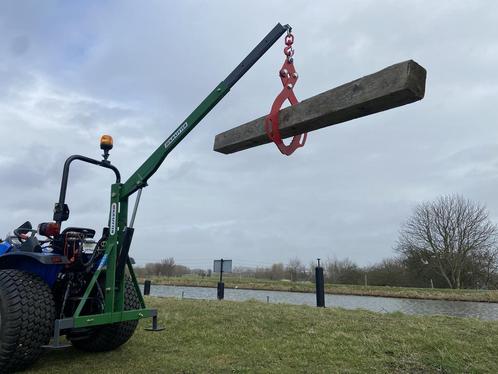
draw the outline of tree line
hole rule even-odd
[[[172,257],[161,260],[160,262],[148,263],[143,267],[137,267],[134,269],[137,276],[140,277],[153,276],[157,276],[176,277],[194,273],[192,269],[188,268],[187,266],[176,264],[176,263],[173,257]]]
[[[322,261],[327,282],[334,284],[367,285],[410,287],[459,288],[494,289],[498,288],[498,228],[490,219],[488,211],[483,205],[457,195],[441,196],[434,201],[421,203],[415,207],[411,215],[401,226],[398,238],[394,245],[395,256],[370,266],[360,266],[350,259],[339,259],[332,257]],[[304,281],[314,281],[315,263],[304,264],[299,258],[294,258],[285,263],[277,263],[267,266],[253,268],[247,267],[236,267],[232,270],[237,276],[273,280]],[[185,266],[176,264],[173,258],[167,258],[158,263],[150,263],[136,270],[139,276],[181,276],[187,274],[197,274],[201,276],[211,276],[211,270],[191,269]]]

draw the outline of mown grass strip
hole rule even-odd
[[[160,322],[168,329],[159,333],[144,332],[141,327],[128,344],[113,352],[94,354],[79,352],[73,349],[48,352],[28,373],[293,373],[345,373],[372,372],[385,373],[498,372],[498,322],[489,322],[463,318],[406,316],[400,313],[384,314],[370,312],[253,302],[240,302],[147,298],[148,305],[160,309]]]

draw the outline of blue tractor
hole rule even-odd
[[[105,272],[98,276],[94,285],[85,297],[85,293],[95,273],[106,266],[106,244],[110,236],[110,227],[105,227],[99,239],[95,240],[95,230],[81,227],[66,227],[61,232],[61,222],[69,218],[69,209],[64,202],[55,204],[54,222],[41,223],[36,229],[27,221],[7,235],[0,245],[0,373],[22,370],[35,361],[45,347],[60,348],[68,345],[59,342],[60,335],[64,335],[73,346],[81,350],[97,352],[115,349],[126,342],[133,334],[138,323],[138,319],[129,320],[92,326],[77,327],[74,323],[61,326],[61,321],[72,320],[79,305],[83,305],[80,315],[84,316],[103,315],[105,311],[106,295],[106,277]],[[61,195],[65,196],[68,178],[69,166],[74,160],[86,161],[113,170],[119,182],[119,172],[107,159],[109,149],[112,148],[112,138],[104,136],[101,141],[101,147],[105,153],[105,160],[98,161],[82,156],[71,156],[65,163]],[[134,276],[132,281],[129,275],[123,275],[123,310],[138,310],[142,308],[143,301]],[[53,336],[54,342],[49,344]]]

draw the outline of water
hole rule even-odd
[[[466,302],[460,301],[426,300],[394,298],[362,296],[344,295],[334,295],[326,294],[325,299],[326,307],[338,307],[348,309],[364,309],[376,312],[400,312],[413,315],[442,315],[460,317],[469,317],[487,320],[498,320],[498,303]],[[264,302],[293,304],[316,305],[316,294],[309,293],[232,289],[225,289],[225,299],[235,301],[256,300]],[[183,287],[160,285],[151,285],[151,296],[202,299],[216,299],[216,288],[193,287]]]

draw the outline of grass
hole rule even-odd
[[[146,322],[141,322],[140,328],[127,344],[113,352],[94,354],[79,352],[73,349],[47,352],[28,373],[264,373],[462,373],[467,372],[498,373],[498,322],[489,322],[472,319],[447,317],[419,317],[396,314],[381,314],[365,311],[351,311],[254,302],[239,302],[148,298],[148,305],[159,309],[161,324],[166,327],[166,331],[153,333],[143,331]]]
[[[498,290],[475,290],[463,289],[459,290],[447,289],[416,288],[400,287],[347,285],[325,284],[325,292],[331,294],[392,297],[422,299],[462,301],[498,302]],[[299,292],[315,292],[315,285],[310,282],[298,282],[265,280],[252,278],[241,278],[227,275],[224,279],[225,287],[230,288]],[[219,279],[215,276],[209,277],[186,276],[182,277],[150,277],[153,284],[184,286],[215,287]]]

